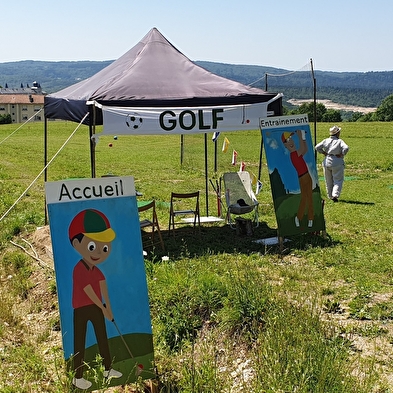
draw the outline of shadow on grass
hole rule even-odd
[[[194,257],[209,254],[234,253],[251,254],[257,253],[264,254],[286,254],[290,252],[294,249],[306,249],[312,247],[331,247],[336,245],[328,235],[324,237],[320,234],[311,233],[298,235],[285,238],[284,246],[281,250],[279,244],[265,245],[256,240],[277,237],[277,229],[269,227],[266,222],[260,222],[258,227],[254,229],[253,234],[249,236],[245,235],[238,235],[235,230],[228,225],[213,225],[205,224],[201,225],[200,235],[197,228],[195,232],[191,226],[181,226],[175,229],[175,237],[166,230],[161,230],[166,249],[165,253],[158,247],[152,250],[155,257],[159,261],[163,255],[169,256],[171,260],[175,260],[187,257]],[[145,249],[149,252],[149,248]]]
[[[350,200],[340,199],[339,202],[344,203],[350,204],[363,205],[375,205],[375,203],[374,202],[370,202],[358,201]]]

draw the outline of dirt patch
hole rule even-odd
[[[41,259],[45,261],[48,265],[53,268],[53,257],[51,239],[49,226],[43,226],[45,227],[40,227],[33,233],[31,241],[34,246],[34,248],[37,252]]]
[[[333,102],[330,100],[317,100],[317,103],[321,103],[322,104],[328,109],[340,110],[344,111],[353,112],[359,112],[365,114],[375,112],[377,108],[369,107],[365,107],[350,105],[341,104]],[[295,106],[299,106],[304,103],[308,103],[313,102],[313,100],[307,99],[301,100],[303,99],[291,99],[287,102]]]

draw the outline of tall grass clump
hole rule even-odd
[[[281,299],[276,301],[275,307],[269,309],[264,329],[260,331],[254,353],[255,357],[256,383],[261,392],[305,392],[363,393],[370,392],[375,381],[372,377],[373,373],[371,369],[367,370],[367,377],[363,379],[365,369],[358,357],[351,360],[352,349],[350,341],[340,335],[340,331],[321,319],[319,308],[305,303],[301,300],[296,302]]]
[[[2,260],[2,265],[3,271],[6,275],[8,284],[10,284],[8,290],[10,290],[15,298],[26,299],[29,290],[34,284],[31,282],[30,277],[32,273],[32,269],[29,258],[26,255],[16,252],[12,253],[9,253],[4,256]]]
[[[234,259],[231,264],[233,270],[227,272],[227,295],[224,301],[224,307],[219,311],[220,325],[232,334],[241,335],[248,338],[248,340],[253,341],[265,324],[266,313],[271,306],[272,294],[272,288],[263,275],[259,272],[256,265],[249,262],[240,256],[235,255],[228,259]]]
[[[184,343],[192,342],[206,321],[210,323],[216,323],[216,312],[223,307],[222,301],[226,296],[227,289],[223,280],[214,266],[209,266],[207,258],[193,259],[186,258],[169,264],[163,263],[155,265],[154,273],[150,280],[150,289],[151,311],[156,334],[156,340],[172,351],[181,349]]]

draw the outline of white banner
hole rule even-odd
[[[103,130],[102,134],[152,135],[161,134],[185,134],[247,130],[258,130],[260,127],[259,119],[268,116],[267,107],[270,102],[242,105],[225,106],[160,108],[114,107],[102,106],[103,116]]]
[[[135,196],[136,194],[134,182],[134,178],[130,176],[124,177],[109,176],[98,179],[93,178],[66,180],[45,183],[46,201],[48,204],[87,200],[95,200],[131,196]]]

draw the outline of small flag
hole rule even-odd
[[[258,195],[262,189],[262,183],[259,179],[257,182],[256,193],[256,195]]]
[[[228,149],[230,143],[228,139],[225,137],[223,142],[222,151],[222,152],[226,153]]]
[[[244,162],[242,161],[241,160],[240,167],[239,171],[242,172],[245,170],[245,166],[246,166]]]
[[[215,142],[216,142],[220,134],[220,132],[214,132],[212,137],[212,141]]]
[[[254,186],[256,186],[257,182],[257,177],[252,173],[250,174],[251,180],[251,184]]]
[[[238,153],[234,150],[233,149],[232,161],[232,165],[236,165],[237,159],[237,157]]]

